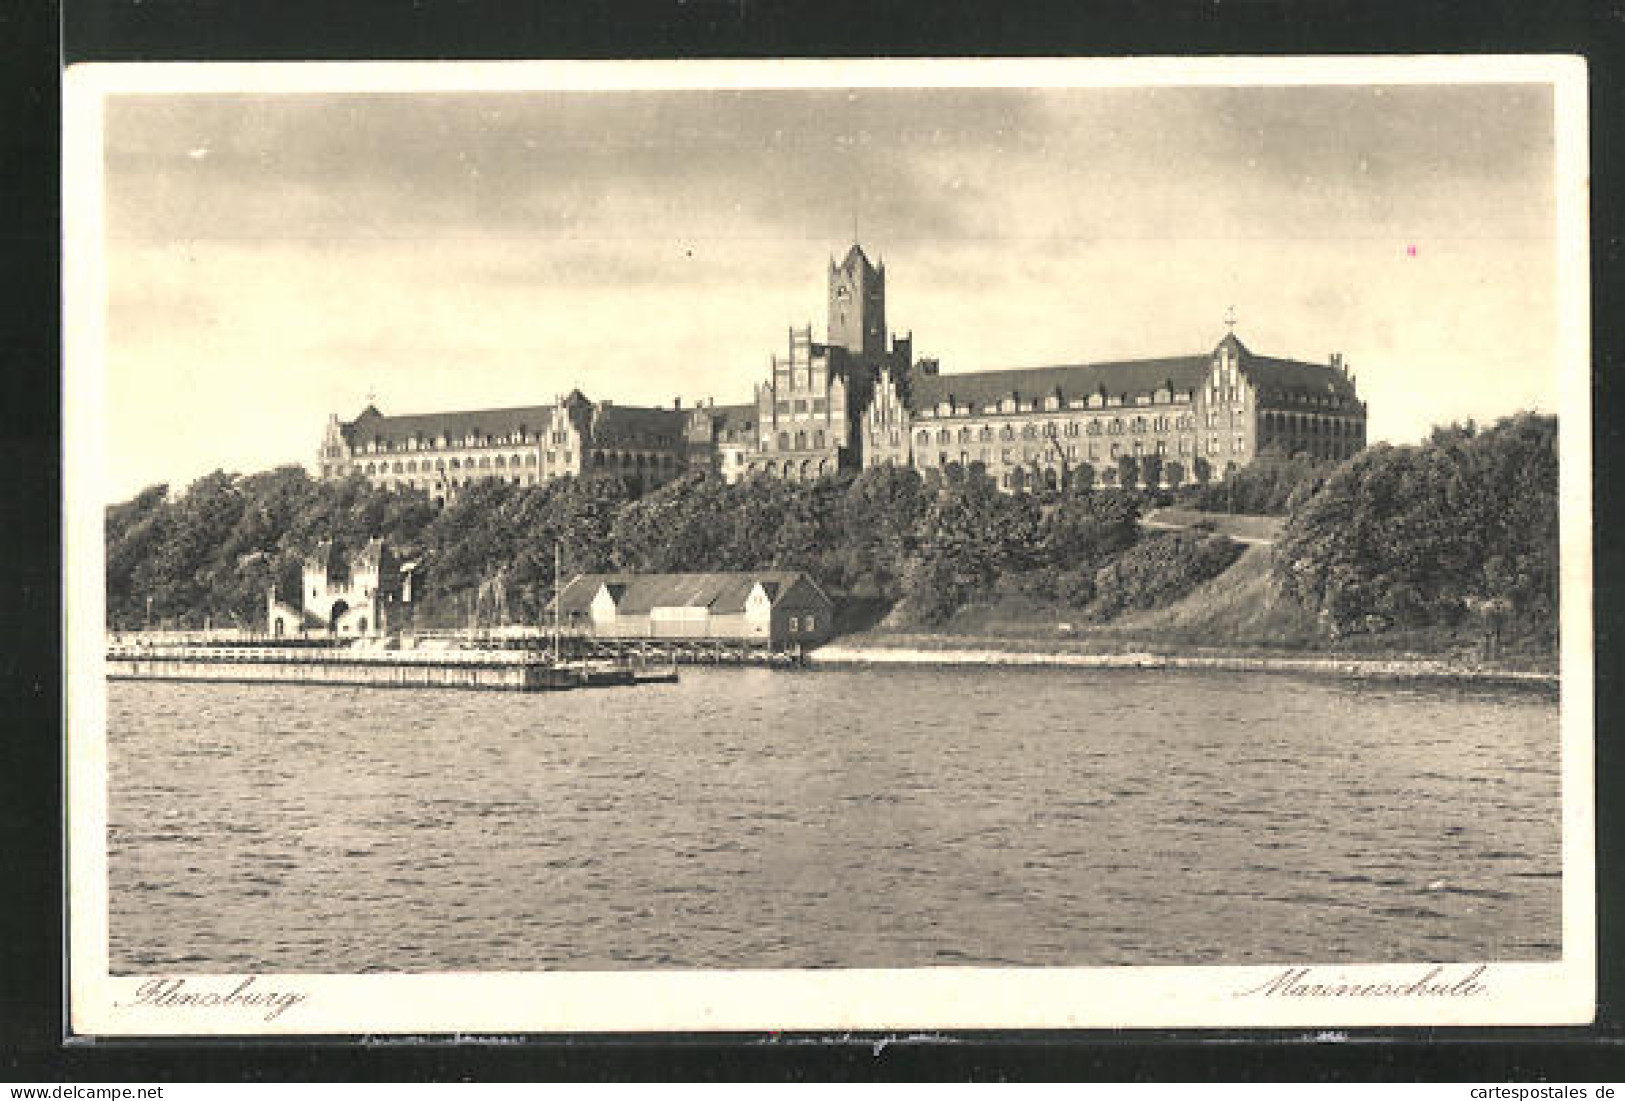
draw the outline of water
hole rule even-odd
[[[681,684],[536,695],[267,685],[111,684],[110,784],[111,957],[115,973],[218,971],[304,972],[972,965],[1140,965],[1556,958],[1559,951],[1559,795],[1557,703],[1550,695],[1446,686],[1400,686],[1264,675],[1117,670],[924,670],[784,672],[685,668]]]

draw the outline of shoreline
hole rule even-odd
[[[1361,679],[1446,680],[1512,684],[1556,688],[1560,682],[1559,674],[1540,671],[1485,668],[1437,658],[1361,658],[1321,654],[1312,656],[1159,653],[1148,651],[1101,653],[1008,650],[981,646],[935,649],[900,646],[877,646],[830,643],[809,652],[805,659],[809,666],[862,666],[866,665],[941,666],[980,665],[1152,670],[1165,669],[1334,675]]]

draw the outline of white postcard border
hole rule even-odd
[[[74,1034],[112,1036],[551,1032],[738,1031],[1164,1027],[1324,1027],[1585,1024],[1595,1016],[1595,971],[1588,178],[1585,64],[1572,56],[1491,57],[912,60],[896,61],[155,64],[77,65],[66,73],[64,98],[64,645],[69,888],[69,1026]],[[1346,966],[1051,968],[926,968],[891,970],[484,973],[392,975],[108,975],[106,694],[103,665],[104,559],[100,482],[105,465],[102,102],[116,93],[578,90],[705,88],[990,87],[1161,85],[1445,84],[1548,83],[1555,87],[1561,381],[1562,958],[1555,963],[1416,963]]]

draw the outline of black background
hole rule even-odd
[[[773,3],[745,0],[535,2],[528,0],[69,0],[65,12],[43,0],[0,0],[0,317],[0,614],[0,921],[0,993],[5,1077],[13,1081],[536,1080],[1146,1079],[1305,1080],[1377,1079],[1614,1081],[1625,1079],[1622,814],[1613,794],[1625,790],[1618,736],[1621,541],[1609,537],[1622,503],[1613,477],[1621,446],[1622,287],[1620,47],[1625,40],[1625,0],[1493,0],[1483,3],[1244,0],[1169,0],[1083,5],[949,2]],[[63,1018],[60,585],[59,84],[62,61],[679,57],[1470,53],[1583,53],[1591,83],[1598,780],[1599,1022],[1592,1028],[1356,1031],[1335,1042],[1304,1032],[964,1033],[876,1045],[877,1036],[532,1037],[514,1046],[398,1041],[65,1042]]]

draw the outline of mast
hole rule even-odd
[[[555,663],[560,659],[560,624],[562,589],[562,543],[556,540],[555,544],[554,577],[554,586],[555,592],[552,640],[553,656]]]

